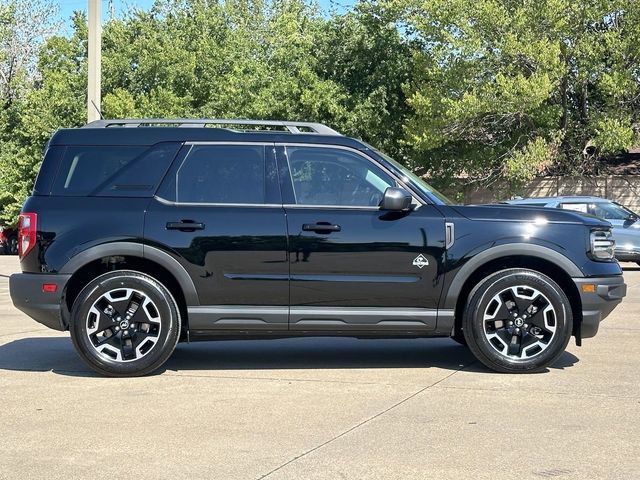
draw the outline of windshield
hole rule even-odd
[[[406,167],[393,159],[387,155],[372,147],[369,147],[379,155],[392,164],[405,176],[407,181],[413,185],[430,198],[436,201],[436,203],[448,205],[455,204],[449,198],[431,186],[421,178]]]
[[[626,220],[632,217],[637,217],[637,215],[630,210],[623,206],[614,202],[609,203],[597,203],[593,204],[593,213],[598,217],[602,218],[606,220]]]

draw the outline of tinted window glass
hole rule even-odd
[[[294,190],[297,204],[304,205],[370,206],[378,206],[383,198],[384,191],[389,187],[395,185],[393,179],[372,162],[361,156],[341,149],[302,147],[287,147],[287,152]]]
[[[181,145],[180,143],[160,143],[147,150],[127,164],[97,187],[95,194],[99,196],[124,196],[149,197],[154,195],[157,186],[171,164]]]
[[[561,204],[561,206],[562,210],[563,209],[571,210],[584,213],[588,213],[588,205],[585,203],[565,203]]]
[[[43,161],[38,173],[34,186],[33,195],[49,195],[51,191],[59,166],[60,161],[66,150],[66,146],[53,146],[47,148],[45,151]]]
[[[593,214],[601,218],[608,220],[626,220],[635,215],[631,211],[620,205],[615,203],[596,203],[592,204]]]
[[[88,195],[150,147],[112,146],[68,146],[61,161],[52,191],[53,195],[74,196],[81,196]]]
[[[225,203],[260,204],[265,203],[265,159],[263,146],[228,145],[195,145],[190,151],[176,174],[176,198],[177,202],[198,203]]]
[[[539,207],[544,207],[548,204],[546,202],[542,203],[535,203],[530,202],[526,203],[514,203],[514,205],[526,207],[534,207],[541,208]]]

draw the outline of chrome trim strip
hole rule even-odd
[[[165,205],[178,207],[183,206],[191,206],[214,207],[229,207],[272,208],[281,208],[284,206],[281,204],[256,204],[246,203],[248,204],[240,203],[206,203],[176,202],[170,201],[156,195],[154,198],[161,203]]]
[[[281,205],[285,208],[294,209],[323,209],[352,210],[381,211],[380,207],[364,206],[355,206],[333,205],[319,205],[297,204],[285,204]]]
[[[225,305],[214,305],[212,306],[195,306],[187,308],[188,313],[199,313],[217,315],[223,315],[227,314],[256,316],[260,314],[282,314],[287,315],[289,312],[289,307],[285,306],[247,306]]]
[[[278,281],[289,281],[289,274],[255,274],[247,273],[243,274],[229,273],[224,273],[224,277],[233,280],[245,280]]]
[[[291,314],[325,315],[329,316],[344,317],[365,315],[376,316],[380,316],[413,317],[417,316],[426,317],[436,317],[438,312],[437,309],[425,308],[409,308],[387,307],[310,307],[292,306],[290,309]]]
[[[380,275],[327,275],[311,274],[307,275],[291,274],[291,281],[299,281],[306,282],[310,281],[323,282],[352,282],[375,283],[414,283],[421,280],[421,276]]]
[[[183,144],[188,146],[201,145],[238,145],[261,146],[274,146],[274,142],[257,141],[253,142],[249,141],[187,141]]]
[[[445,225],[445,249],[448,249],[447,250],[451,248],[455,242],[455,226],[453,222],[446,222]]]
[[[276,126],[285,128],[286,131],[276,131],[273,133],[282,133],[301,134],[315,134],[335,136],[343,136],[339,132],[321,123],[301,121],[265,120],[243,119],[213,119],[179,118],[174,119],[168,118],[148,118],[144,119],[100,119],[87,124],[83,128],[107,128],[112,126],[133,127],[138,127],[142,125],[148,125],[152,126],[161,125],[176,125],[180,127],[204,127],[207,125],[221,125],[223,129],[225,126],[243,125],[256,126]],[[300,131],[299,127],[309,128],[312,132]],[[232,131],[239,131],[236,129],[230,128],[224,128]]]

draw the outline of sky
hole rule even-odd
[[[62,31],[65,33],[70,33],[70,18],[73,12],[77,10],[87,11],[88,0],[61,0],[57,2],[59,6],[59,16],[62,23]],[[116,16],[120,15],[128,10],[132,7],[137,7],[145,10],[150,8],[155,0],[112,0]],[[340,11],[347,8],[355,3],[355,0],[317,0],[321,8],[327,10],[334,6]],[[102,16],[103,20],[108,18],[109,12],[109,0],[102,0]]]

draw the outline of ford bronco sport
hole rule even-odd
[[[107,376],[147,375],[167,361],[179,341],[250,338],[259,339],[305,336],[399,337],[404,338],[449,336],[466,345],[483,364],[499,372],[533,372],[542,370],[560,357],[572,335],[580,345],[582,339],[596,335],[599,324],[627,293],[620,266],[616,263],[610,223],[577,212],[509,206],[455,206],[409,170],[363,142],[341,135],[324,125],[300,122],[233,120],[146,120],[100,120],[81,128],[60,130],[51,137],[31,196],[26,200],[19,221],[19,251],[22,273],[11,275],[10,290],[14,305],[41,323],[56,330],[69,330],[78,353],[89,366]]]

